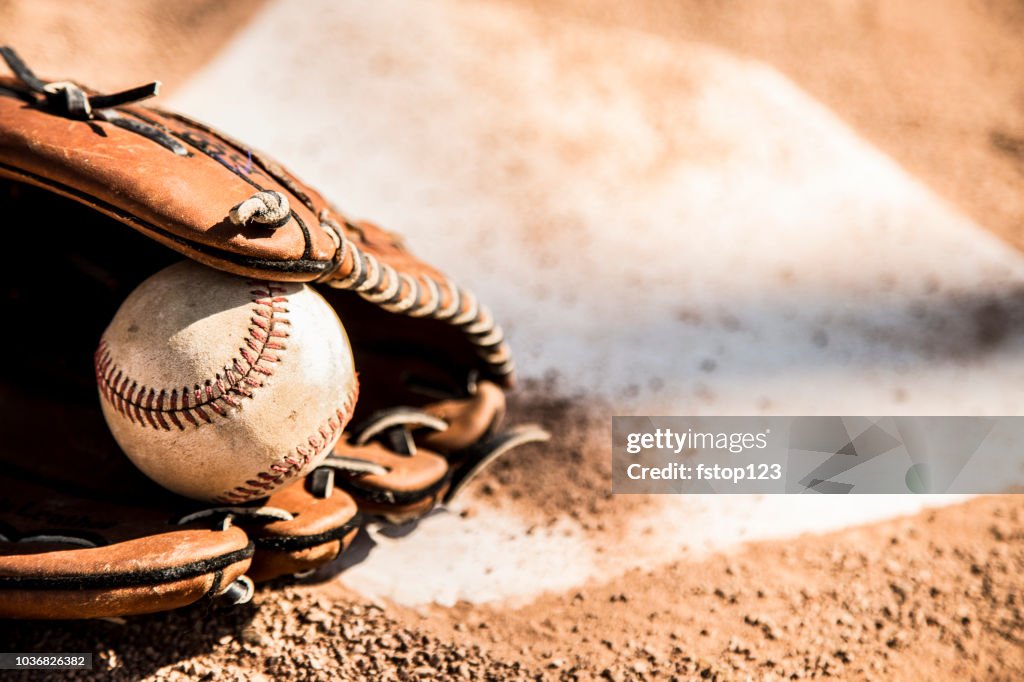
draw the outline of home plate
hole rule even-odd
[[[358,3],[323,1],[297,12],[287,3],[272,4],[175,98],[172,105],[265,148],[355,216],[368,216],[405,234],[412,249],[478,293],[509,332],[522,379],[547,380],[545,390],[595,409],[610,427],[611,415],[814,414],[1017,414],[1024,407],[1022,338],[1012,333],[1013,291],[1024,285],[1024,259],[946,204],[776,70],[705,45],[664,40],[619,28],[565,23],[536,40],[535,15],[514,6],[439,1]],[[470,498],[474,514],[434,513],[405,535],[374,526],[366,558],[340,577],[355,590],[409,604],[520,600],[594,581],[612,581],[634,566],[648,567],[746,543],[857,525],[963,499],[951,496],[724,496],[659,496],[614,530],[588,531],[569,517],[539,528],[513,510]],[[482,46],[494,46],[495,60],[478,60]],[[274,39],[282,31],[305,37],[301,42]]]

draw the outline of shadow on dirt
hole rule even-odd
[[[43,670],[5,673],[4,679],[55,679],[55,674],[65,679],[94,679],[135,680],[149,676],[160,669],[186,659],[210,652],[227,640],[245,640],[245,631],[260,609],[253,603],[226,609],[207,602],[171,612],[133,617],[125,619],[69,621],[22,621],[0,620],[0,640],[7,652],[44,653],[93,653],[93,670],[72,673]]]

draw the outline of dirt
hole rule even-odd
[[[1024,247],[1024,82],[1019,75],[1024,71],[1024,4],[1010,0],[964,3],[950,1],[910,0],[894,3],[872,0],[806,3],[798,0],[742,5],[721,2],[658,0],[623,4],[607,0],[501,0],[535,10],[537,32],[542,35],[571,22],[628,26],[654,38],[710,44],[773,66],[838,115],[873,144],[983,226],[1018,247]]]
[[[12,46],[38,76],[49,79],[70,78],[103,92],[112,92],[160,79],[163,86],[162,94],[170,92],[211,58],[240,27],[264,4],[264,0],[181,0],[171,3],[158,0],[83,0],[73,3],[50,0],[0,0],[0,45]],[[7,74],[7,67],[3,65],[0,72]]]
[[[1024,82],[1024,46],[1018,38],[1024,27],[1024,5],[1010,0],[970,3],[925,0],[804,3],[795,0],[744,7],[741,12],[732,3],[655,1],[623,4],[604,0],[498,0],[535,9],[537,35],[558,31],[565,22],[616,23],[656,37],[710,44],[769,63],[795,81],[906,168],[990,230],[1019,247],[1024,246]],[[188,0],[171,4],[157,0],[91,0],[69,4],[52,0],[0,0],[0,44],[14,45],[39,73],[61,78],[73,64],[75,79],[109,91],[160,78],[169,92],[212,57],[266,0]]]
[[[132,619],[127,623],[0,623],[0,635],[8,650],[95,652],[97,672],[110,679],[381,679],[581,680],[734,679],[1019,679],[1024,673],[1024,609],[1019,578],[1024,567],[1024,497],[989,497],[877,525],[791,541],[758,543],[732,554],[629,573],[609,583],[587,585],[568,594],[550,594],[520,608],[470,606],[414,610],[368,602],[336,583],[264,587],[251,605],[225,611],[202,607]]]
[[[622,529],[626,521],[649,505],[649,498],[642,496],[613,496],[610,489],[611,461],[607,454],[611,441],[610,417],[614,412],[611,405],[598,404],[581,396],[558,397],[557,377],[549,377],[543,381],[531,381],[511,397],[509,411],[518,423],[531,422],[539,424],[549,431],[552,439],[548,443],[527,446],[516,452],[515,458],[499,460],[482,475],[477,504],[487,504],[514,510],[518,514],[539,524],[550,525],[568,516],[586,532]]]
[[[94,652],[98,678],[135,679],[724,679],[1021,679],[1024,675],[1024,620],[1020,576],[1024,566],[1024,497],[988,497],[903,519],[816,536],[753,544],[735,552],[639,570],[518,605],[470,605],[413,609],[367,600],[335,581],[262,587],[251,605],[225,611],[208,605],[119,622],[0,623],[4,650]],[[1023,5],[1018,2],[953,3],[787,2],[758,5],[660,0],[633,3],[506,0],[536,8],[538,36],[569,21],[623,23],[651,36],[708,43],[771,64],[840,116],[868,140],[983,226],[1016,246],[1024,246],[1024,82]],[[159,77],[172,89],[212,57],[263,2],[121,0],[69,3],[0,0],[0,43],[15,45],[39,73],[61,76],[73,66],[76,79],[110,91]],[[560,393],[554,377],[528,386],[510,406],[517,421],[538,420],[556,431],[554,444],[531,447],[492,468],[476,485],[479,500],[520,513],[541,525],[569,516],[585,530],[612,533],[647,508],[646,498],[614,498],[609,494],[609,406]],[[1017,321],[1016,310],[982,306],[976,316],[979,341],[999,340]]]
[[[488,649],[492,654],[545,666],[549,678],[570,678],[574,667],[584,680],[598,674],[608,679],[667,679],[674,675],[723,679],[799,679],[834,675],[846,679],[1012,679],[1024,673],[1024,605],[1021,601],[1019,573],[1024,563],[1024,498],[990,498],[879,525],[787,542],[758,543],[734,554],[666,566],[652,571],[635,570],[608,584],[589,586],[572,594],[548,595],[519,610],[471,607],[433,612],[421,621],[428,632],[454,637],[485,625],[493,644]]]

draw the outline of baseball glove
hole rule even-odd
[[[6,335],[5,371],[0,391],[0,617],[94,617],[162,610],[205,599],[244,601],[251,593],[251,581],[304,572],[335,558],[353,538],[362,515],[400,522],[416,518],[453,497],[478,470],[515,445],[547,437],[532,425],[502,432],[506,390],[513,386],[513,368],[503,336],[487,309],[468,291],[410,254],[397,236],[369,223],[349,220],[274,160],[182,115],[136,104],[158,93],[156,83],[105,96],[69,81],[49,82],[37,78],[10,48],[0,48],[13,76],[0,76],[0,216],[8,229],[3,288],[7,319],[17,322],[17,332]],[[251,481],[242,505],[210,508],[161,490],[132,468],[107,430],[98,406],[93,352],[105,326],[128,293],[145,278],[183,256],[232,274],[264,280],[315,284],[346,326],[360,378],[360,399],[339,444],[323,465],[299,481]]]

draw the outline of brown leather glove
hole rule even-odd
[[[0,617],[37,618],[75,618],[135,614],[169,609],[207,598],[236,603],[251,597],[252,582],[307,571],[338,556],[356,534],[360,518],[354,501],[342,491],[332,491],[308,478],[261,501],[233,507],[211,507],[172,494],[143,477],[120,452],[94,402],[69,387],[41,377],[38,383],[8,380],[0,382],[0,540]]]
[[[7,335],[0,406],[10,435],[0,440],[0,463],[9,478],[0,487],[0,604],[23,604],[0,615],[40,616],[107,615],[168,608],[222,591],[246,571],[258,580],[307,570],[335,557],[355,533],[356,507],[397,522],[415,518],[452,496],[481,467],[514,445],[547,436],[536,427],[501,433],[505,391],[513,385],[513,367],[500,329],[476,297],[409,253],[399,238],[369,223],[350,221],[272,159],[205,126],[173,113],[135,104],[156,94],[156,83],[112,95],[100,95],[71,82],[42,82],[8,47],[0,50],[14,76],[0,78],[0,219],[5,227],[5,264],[0,273],[8,319],[17,321],[19,333]],[[212,267],[248,277],[315,283],[337,311],[350,336],[362,391],[350,428],[326,465],[299,484],[243,508],[205,510],[163,493],[129,469],[104,428],[97,404],[92,355],[102,331],[125,296],[144,279],[182,255]],[[29,479],[61,509],[92,510],[91,499],[105,509],[53,533],[47,505],[25,504],[17,488]],[[33,542],[41,536],[61,537],[75,545],[80,534],[98,538],[93,548]],[[107,576],[101,569],[105,559],[134,567]],[[176,581],[166,602],[148,599],[172,583]],[[197,534],[180,550],[182,528]],[[77,601],[65,597],[55,585],[80,595]]]

